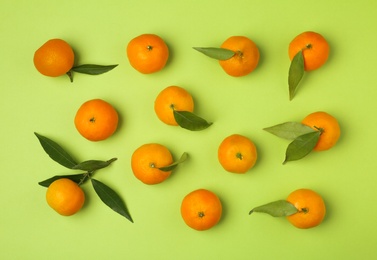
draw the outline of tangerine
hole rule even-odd
[[[71,180],[67,178],[63,178],[56,180],[50,184],[47,190],[46,194],[46,198],[48,205],[52,208],[58,213],[64,216],[69,216],[74,214],[78,212],[82,207],[85,201],[85,195],[83,191],[78,184]]]
[[[320,68],[324,64],[325,64],[329,56],[330,48],[328,43],[324,37],[318,33],[310,31],[302,33],[297,36],[293,39],[289,45],[288,51],[290,60],[292,60],[296,54],[301,50],[303,55],[304,61],[304,70],[309,71],[314,70]]]
[[[221,143],[218,149],[218,159],[220,163],[225,170],[229,172],[236,173],[245,173],[254,166],[257,160],[257,150],[255,144],[248,138],[244,136],[238,134],[234,134],[225,138]]]
[[[118,114],[112,105],[105,101],[101,99],[95,99],[84,102],[80,107],[77,112],[75,116],[74,123],[76,128],[81,135],[85,138],[91,141],[99,141],[104,140],[111,136],[116,131],[118,124]]]
[[[217,224],[220,220],[222,215],[222,205],[220,200],[216,194],[211,191],[204,189],[199,189],[193,191],[186,195],[182,201],[181,206],[181,215],[185,223],[190,227],[196,230],[202,231],[207,230],[211,228]]]
[[[153,73],[159,71],[164,68],[168,60],[169,56],[169,51],[168,47],[162,38],[154,34],[143,34],[132,39],[128,44],[126,49],[127,55],[129,62],[133,68],[140,72],[144,74],[148,74]]]
[[[236,77],[244,76],[252,72],[257,66],[259,61],[260,55],[259,50],[257,46],[253,41],[248,38],[244,36],[233,36],[230,37],[222,43],[221,48],[227,49],[231,50],[235,52],[234,56],[229,59],[225,60],[219,60],[220,65],[227,74]]]
[[[173,158],[169,150],[164,146],[160,144],[154,143],[148,143],[150,144],[145,144],[136,149],[132,155],[131,160],[131,167],[135,177],[144,183],[149,185],[153,184],[157,184],[162,182],[170,176],[172,171],[163,171],[158,168],[169,166],[173,163]]]
[[[325,112],[320,111],[312,113],[307,116],[302,120],[302,124],[309,126],[314,129],[321,131],[319,139],[314,149],[316,151],[322,151],[327,150],[334,146],[337,142],[341,134],[340,127],[336,118],[329,114]]]
[[[287,201],[293,204],[297,208],[298,212],[292,215],[287,216],[288,221],[293,225],[298,228],[305,229],[314,227],[320,224],[323,220],[325,216],[326,212],[326,207],[324,202],[322,198],[319,194],[312,190],[308,189],[299,189],[294,191],[288,196]]]
[[[70,45],[65,41],[61,39],[52,39],[44,43],[40,48],[35,51],[33,60],[35,68],[43,75],[53,77],[57,77],[68,73],[73,66],[74,62],[74,53]]]
[[[163,90],[159,93],[155,100],[154,107],[155,112],[157,116],[160,120],[166,124],[170,125],[177,126],[178,124],[175,119],[173,110],[180,111],[184,111],[193,112],[194,108],[194,102],[192,97],[190,93],[183,88],[178,86],[169,86]]]

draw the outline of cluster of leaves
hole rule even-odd
[[[68,77],[69,77],[71,82],[73,82],[73,77],[72,72],[74,72],[91,75],[99,75],[107,72],[113,69],[119,65],[102,65],[88,64],[84,64],[82,65],[78,65],[71,68],[70,71],[67,72]]]
[[[323,130],[319,128],[318,129],[314,129],[308,126],[298,122],[288,122],[269,127],[263,129],[270,133],[282,138],[287,139],[292,141],[288,146],[286,150],[285,160],[284,160],[283,164],[289,161],[299,160],[303,158],[311,152],[317,143],[321,134]]]
[[[117,158],[113,158],[107,161],[95,160],[89,160],[77,163],[70,154],[63,149],[60,145],[48,138],[37,133],[35,133],[44,150],[54,161],[67,168],[73,170],[81,170],[85,173],[62,175],[57,175],[43,181],[39,182],[39,186],[48,187],[54,181],[61,178],[67,178],[81,185],[90,180],[95,192],[104,203],[113,210],[129,220],[129,221],[133,222],[133,221],[125,204],[119,195],[107,185],[93,178],[94,173],[98,170],[107,167],[113,162],[117,160]]]

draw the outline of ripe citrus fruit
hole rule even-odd
[[[337,142],[341,134],[340,127],[337,120],[331,115],[325,112],[316,112],[312,113],[307,116],[302,120],[302,124],[309,126],[316,130],[320,130],[321,134],[317,143],[313,150],[318,151],[322,151],[327,150],[334,146]]]
[[[256,147],[252,141],[248,138],[244,136],[238,134],[234,134],[225,138],[220,145],[218,149],[218,159],[223,168],[227,171],[234,173],[245,173],[254,166],[257,160],[257,152]]]
[[[118,114],[112,105],[105,101],[100,99],[94,99],[86,102],[81,105],[76,114],[74,121],[76,127],[80,134],[87,139],[93,141],[99,141],[104,140],[111,136],[116,130],[118,125]]]
[[[142,73],[147,74],[153,73],[159,71],[164,68],[166,64],[169,57],[169,51],[168,47],[162,38],[154,34],[143,34],[134,38],[128,43],[127,48],[127,56],[132,67],[138,71]]]
[[[66,178],[62,178],[54,181],[50,185],[47,190],[46,194],[46,198],[48,205],[61,215],[65,216],[69,216],[74,214],[78,212],[82,207],[84,203],[85,199],[85,195],[83,191],[78,184],[71,180]]]
[[[51,39],[45,43],[35,52],[33,61],[36,68],[40,73],[46,76],[55,77],[60,76],[65,74],[73,67],[74,61],[74,53],[71,47],[68,43],[63,40],[59,39]]]
[[[311,190],[307,189],[299,189],[294,191],[288,196],[287,201],[293,204],[297,208],[298,212],[292,215],[287,216],[288,221],[293,225],[298,228],[305,229],[314,227],[318,225],[322,222],[324,218],[326,213],[326,209],[325,204],[321,196],[315,192]]]
[[[177,126],[179,124],[175,121],[173,110],[180,111],[184,111],[193,112],[194,108],[194,102],[191,94],[184,89],[180,87],[176,86],[169,86],[163,90],[159,93],[155,100],[154,107],[155,112],[159,119],[163,122],[169,125]]]
[[[302,52],[304,59],[304,70],[309,71],[314,70],[320,68],[327,60],[329,55],[330,49],[329,45],[325,38],[321,35],[315,32],[308,31],[300,34],[293,39],[289,45],[289,49],[288,51],[291,61],[297,53],[302,50]]]
[[[247,37],[241,36],[232,36],[223,42],[221,48],[227,49],[231,50],[235,52],[234,56],[227,60],[220,60],[219,62],[224,71],[228,74],[232,76],[237,77],[244,76],[252,72],[257,66],[259,61],[260,55],[259,50],[255,43]]]
[[[131,167],[134,174],[136,178],[146,184],[157,184],[162,182],[170,176],[172,171],[163,171],[158,168],[169,166],[173,163],[173,158],[169,150],[164,146],[160,144],[154,143],[148,143],[150,144],[145,144],[136,149],[132,155],[131,160]]]
[[[204,189],[199,189],[192,192],[185,196],[181,204],[181,215],[185,223],[190,227],[196,230],[200,231],[209,229],[214,226],[220,221],[222,213],[222,205],[220,200],[216,194],[211,191]]]

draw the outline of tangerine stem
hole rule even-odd
[[[202,212],[198,212],[198,214],[199,218],[203,218],[205,216],[204,212],[200,211]]]
[[[73,82],[73,78],[72,71],[70,70],[65,74],[69,77],[71,84]]]
[[[320,130],[321,135],[324,131],[324,129],[320,127],[314,126],[314,128],[316,128],[319,132]]]
[[[239,151],[236,155],[237,158],[241,160],[243,160],[243,156]]]

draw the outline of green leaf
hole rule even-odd
[[[80,173],[82,174],[66,175],[58,175],[45,180],[38,183],[40,185],[44,187],[49,187],[50,184],[56,180],[63,178],[67,178],[77,183],[77,184],[81,183],[81,184],[85,182],[87,179],[88,178],[84,178],[89,174],[87,173]]]
[[[289,202],[285,200],[280,200],[273,202],[260,206],[256,207],[249,212],[249,214],[252,214],[253,212],[266,213],[274,217],[281,217],[288,216],[294,214],[298,212],[297,208],[292,204]]]
[[[301,123],[297,122],[288,122],[280,124],[270,127],[265,128],[262,130],[264,130],[279,137],[284,138],[289,140],[293,140],[302,135],[305,134],[316,131],[310,127]]]
[[[89,64],[85,64],[83,65],[79,65],[72,68],[71,71],[72,71],[85,74],[93,75],[97,75],[105,73],[113,69],[119,65],[101,65]]]
[[[190,112],[186,111],[179,111],[173,110],[174,116],[175,119],[179,126],[181,126],[181,127],[192,131],[196,131],[203,130],[209,127],[212,123],[207,122],[207,121],[200,117]]]
[[[113,210],[126,218],[133,223],[133,221],[123,201],[117,193],[109,187],[103,183],[99,181],[92,178],[91,177],[91,181],[94,189],[97,194],[102,201],[109,207]]]
[[[227,60],[234,56],[235,54],[235,52],[231,50],[223,48],[216,48],[212,47],[204,48],[198,47],[194,47],[192,48],[204,54],[209,57],[219,60]]]
[[[304,74],[304,60],[302,51],[299,51],[294,57],[291,62],[291,64],[289,70],[288,82],[289,86],[289,94],[290,100],[292,100],[295,94],[296,89]]]
[[[158,168],[161,170],[164,171],[171,171],[176,168],[178,164],[182,163],[188,158],[188,154],[185,152],[184,152],[178,161],[175,162],[168,166]]]
[[[59,145],[55,142],[48,138],[41,135],[37,133],[34,133],[37,137],[39,139],[40,143],[45,151],[50,157],[52,159],[63,166],[68,168],[71,169],[77,164],[73,158]]]
[[[289,161],[292,161],[301,159],[310,153],[318,142],[321,132],[319,131],[313,131],[315,132],[308,133],[300,136],[291,142],[287,148],[285,161],[282,163],[284,164]]]
[[[90,172],[92,172],[99,169],[104,168],[108,166],[113,162],[117,160],[117,158],[113,158],[107,161],[93,160],[91,160],[85,161],[78,164],[73,167],[72,169],[76,169],[83,170]]]

